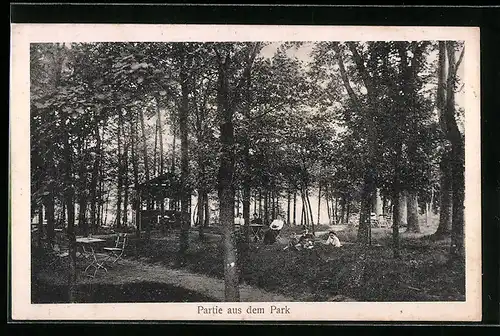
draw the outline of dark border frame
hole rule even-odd
[[[500,185],[500,154],[498,136],[499,115],[500,69],[498,65],[500,38],[500,7],[466,6],[377,6],[320,5],[316,6],[292,5],[240,5],[152,4],[148,5],[116,4],[53,4],[11,4],[10,11],[11,23],[134,23],[167,24],[193,23],[200,24],[253,24],[326,25],[443,26],[476,26],[481,28],[481,102],[482,206],[482,244],[483,282],[482,286],[483,298],[482,306],[483,314],[481,323],[461,323],[462,326],[483,325],[498,325],[500,316],[499,311],[499,257]],[[384,323],[301,322],[309,325],[325,324],[346,325],[388,325]],[[10,297],[8,297],[8,320],[17,324],[24,321],[12,321],[10,314]],[[197,322],[179,321],[168,324],[201,324]],[[7,252],[9,256],[10,248],[10,236],[7,230]],[[93,321],[93,323],[119,324],[120,322]],[[279,323],[297,327],[300,322]],[[214,324],[237,324],[233,322],[214,322]],[[262,322],[249,322],[242,324],[269,324]],[[443,326],[449,323],[432,323],[436,326]],[[412,323],[410,325],[426,325],[431,323]],[[8,294],[10,291],[10,279],[8,279]]]

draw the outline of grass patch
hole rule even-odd
[[[421,234],[407,233],[401,230],[400,259],[393,258],[391,235],[391,228],[372,228],[372,246],[364,247],[356,244],[357,227],[336,227],[336,231],[343,245],[339,250],[319,244],[312,250],[300,251],[284,250],[284,244],[264,245],[260,243],[251,243],[245,254],[243,250],[244,245],[239,245],[239,265],[241,282],[292,298],[297,301],[329,301],[338,295],[361,301],[465,301],[465,267],[463,261],[448,261],[449,239],[441,240],[429,239],[429,234],[433,232],[433,228],[424,227]],[[176,267],[179,245],[179,232],[171,232],[164,236],[159,233],[154,233],[149,241],[131,236],[127,247],[126,258],[152,265],[161,265],[171,268]],[[220,235],[212,235],[203,241],[199,240],[197,231],[189,234],[189,246],[183,268],[191,272],[223,279],[223,248]],[[148,279],[137,275],[136,282],[130,285],[138,288],[118,287],[131,293],[131,302],[151,301],[153,296],[148,288]],[[188,292],[177,294],[167,294],[173,291],[166,286],[165,294],[158,295],[158,300],[163,302],[183,300],[184,295],[188,301],[191,296]],[[45,268],[47,256],[42,253],[35,252],[32,256],[33,275],[38,269]],[[122,300],[118,294],[111,294],[106,297],[107,302],[119,302],[114,300]],[[54,298],[61,297],[56,291],[63,287],[56,287],[48,290]],[[96,294],[94,298],[85,298],[81,300],[104,300],[104,294]],[[329,226],[320,227],[315,231],[329,231]],[[282,233],[285,242],[291,229]],[[317,236],[318,240],[325,239],[326,233]],[[112,245],[114,237],[110,235],[108,244]],[[300,226],[292,229],[301,232]],[[36,283],[36,277],[32,277],[32,283]],[[110,294],[116,289],[110,287]],[[59,272],[56,264],[54,271]]]
[[[393,259],[390,243],[390,229],[374,229],[372,235],[373,246],[365,249],[354,243],[356,235],[355,230],[342,230],[337,232],[342,242],[347,243],[340,249],[333,249],[327,246],[317,245],[313,250],[297,251],[283,250],[284,245],[279,244],[269,245],[254,243],[249,246],[248,260],[240,263],[241,281],[254,286],[301,300],[310,301],[326,301],[336,295],[343,295],[361,301],[460,301],[465,299],[465,271],[463,263],[458,262],[450,263],[447,258],[449,245],[442,241],[433,241],[410,234],[401,233],[401,258]],[[185,268],[192,272],[223,279],[223,249],[220,240],[199,241],[195,232],[190,237],[190,246],[187,253]],[[161,239],[153,239],[147,243],[136,241],[131,243],[136,245],[129,257],[142,260],[149,263],[161,263],[169,267],[175,265],[178,247],[178,233]]]

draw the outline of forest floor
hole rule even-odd
[[[465,268],[462,262],[448,261],[449,240],[430,240],[427,235],[435,229],[424,226],[421,234],[401,232],[401,254],[399,259],[393,258],[390,228],[372,228],[372,246],[364,248],[355,244],[357,228],[333,227],[344,245],[338,249],[317,244],[314,249],[301,251],[283,250],[287,240],[285,234],[277,244],[267,245],[252,243],[249,248],[247,261],[240,263],[240,273],[242,301],[297,301],[301,302],[334,301],[465,301]],[[154,234],[149,241],[131,239],[125,262],[110,270],[107,275],[99,275],[94,279],[80,279],[83,286],[95,284],[119,286],[118,291],[124,291],[124,286],[135,284],[148,287],[158,283],[180,287],[216,301],[223,300],[223,253],[220,234],[209,233],[204,241],[200,241],[196,232],[190,232],[189,247],[184,266],[180,267],[176,265],[179,234],[174,232],[167,235]],[[174,301],[197,300],[196,295],[187,292],[174,295],[185,299],[174,299]],[[147,293],[143,293],[143,300],[159,301],[158,296],[153,299]],[[317,232],[318,240],[323,239],[328,230]],[[43,271],[46,283],[54,281],[54,274],[47,279],[47,273]]]
[[[135,260],[125,259],[108,268],[108,272],[101,270],[97,273],[95,278],[90,278],[81,273],[78,279],[78,301],[84,303],[113,302],[209,302],[224,301],[224,280],[210,277],[202,274],[198,274],[181,269],[168,268],[160,263],[148,263]],[[37,296],[34,300],[41,303],[57,301],[64,302],[66,297],[65,292],[67,275],[65,270],[60,268],[55,272],[41,272],[37,274],[36,285]],[[247,285],[243,283],[240,287],[241,302],[283,302],[292,301],[290,298]]]

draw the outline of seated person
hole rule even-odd
[[[312,249],[314,246],[313,237],[305,227],[303,233],[299,235],[293,233],[291,236],[287,247],[284,248],[284,250],[289,249],[287,248],[292,248],[298,251],[305,249]]]
[[[309,231],[307,228],[304,228],[304,230],[301,236],[302,246],[303,248],[310,249],[314,247],[314,237]]]
[[[271,230],[277,231],[280,232],[284,225],[284,221],[281,216],[282,215],[278,215],[276,219],[273,220],[270,226]]]
[[[280,215],[279,214],[275,220],[274,219],[269,228],[270,229],[266,231],[264,235],[264,243],[267,244],[272,244],[277,241],[276,240],[277,237],[284,225],[284,221]]]
[[[328,245],[330,245],[334,247],[340,247],[342,246],[339,239],[334,231],[330,231],[327,239],[325,243],[323,244]]]
[[[305,237],[304,235],[300,235],[298,243],[294,246],[297,250],[308,249],[312,249],[314,246],[313,240]]]
[[[301,235],[302,236],[306,238],[307,239],[313,239],[313,236],[305,226],[304,229]]]

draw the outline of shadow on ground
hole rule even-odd
[[[77,303],[117,303],[140,302],[211,302],[215,300],[195,292],[161,283],[149,282],[137,282],[126,284],[86,284],[78,286],[76,292]],[[36,304],[41,303],[65,303],[69,302],[67,286],[61,285],[49,284],[40,282],[33,285],[32,298],[32,302]]]

